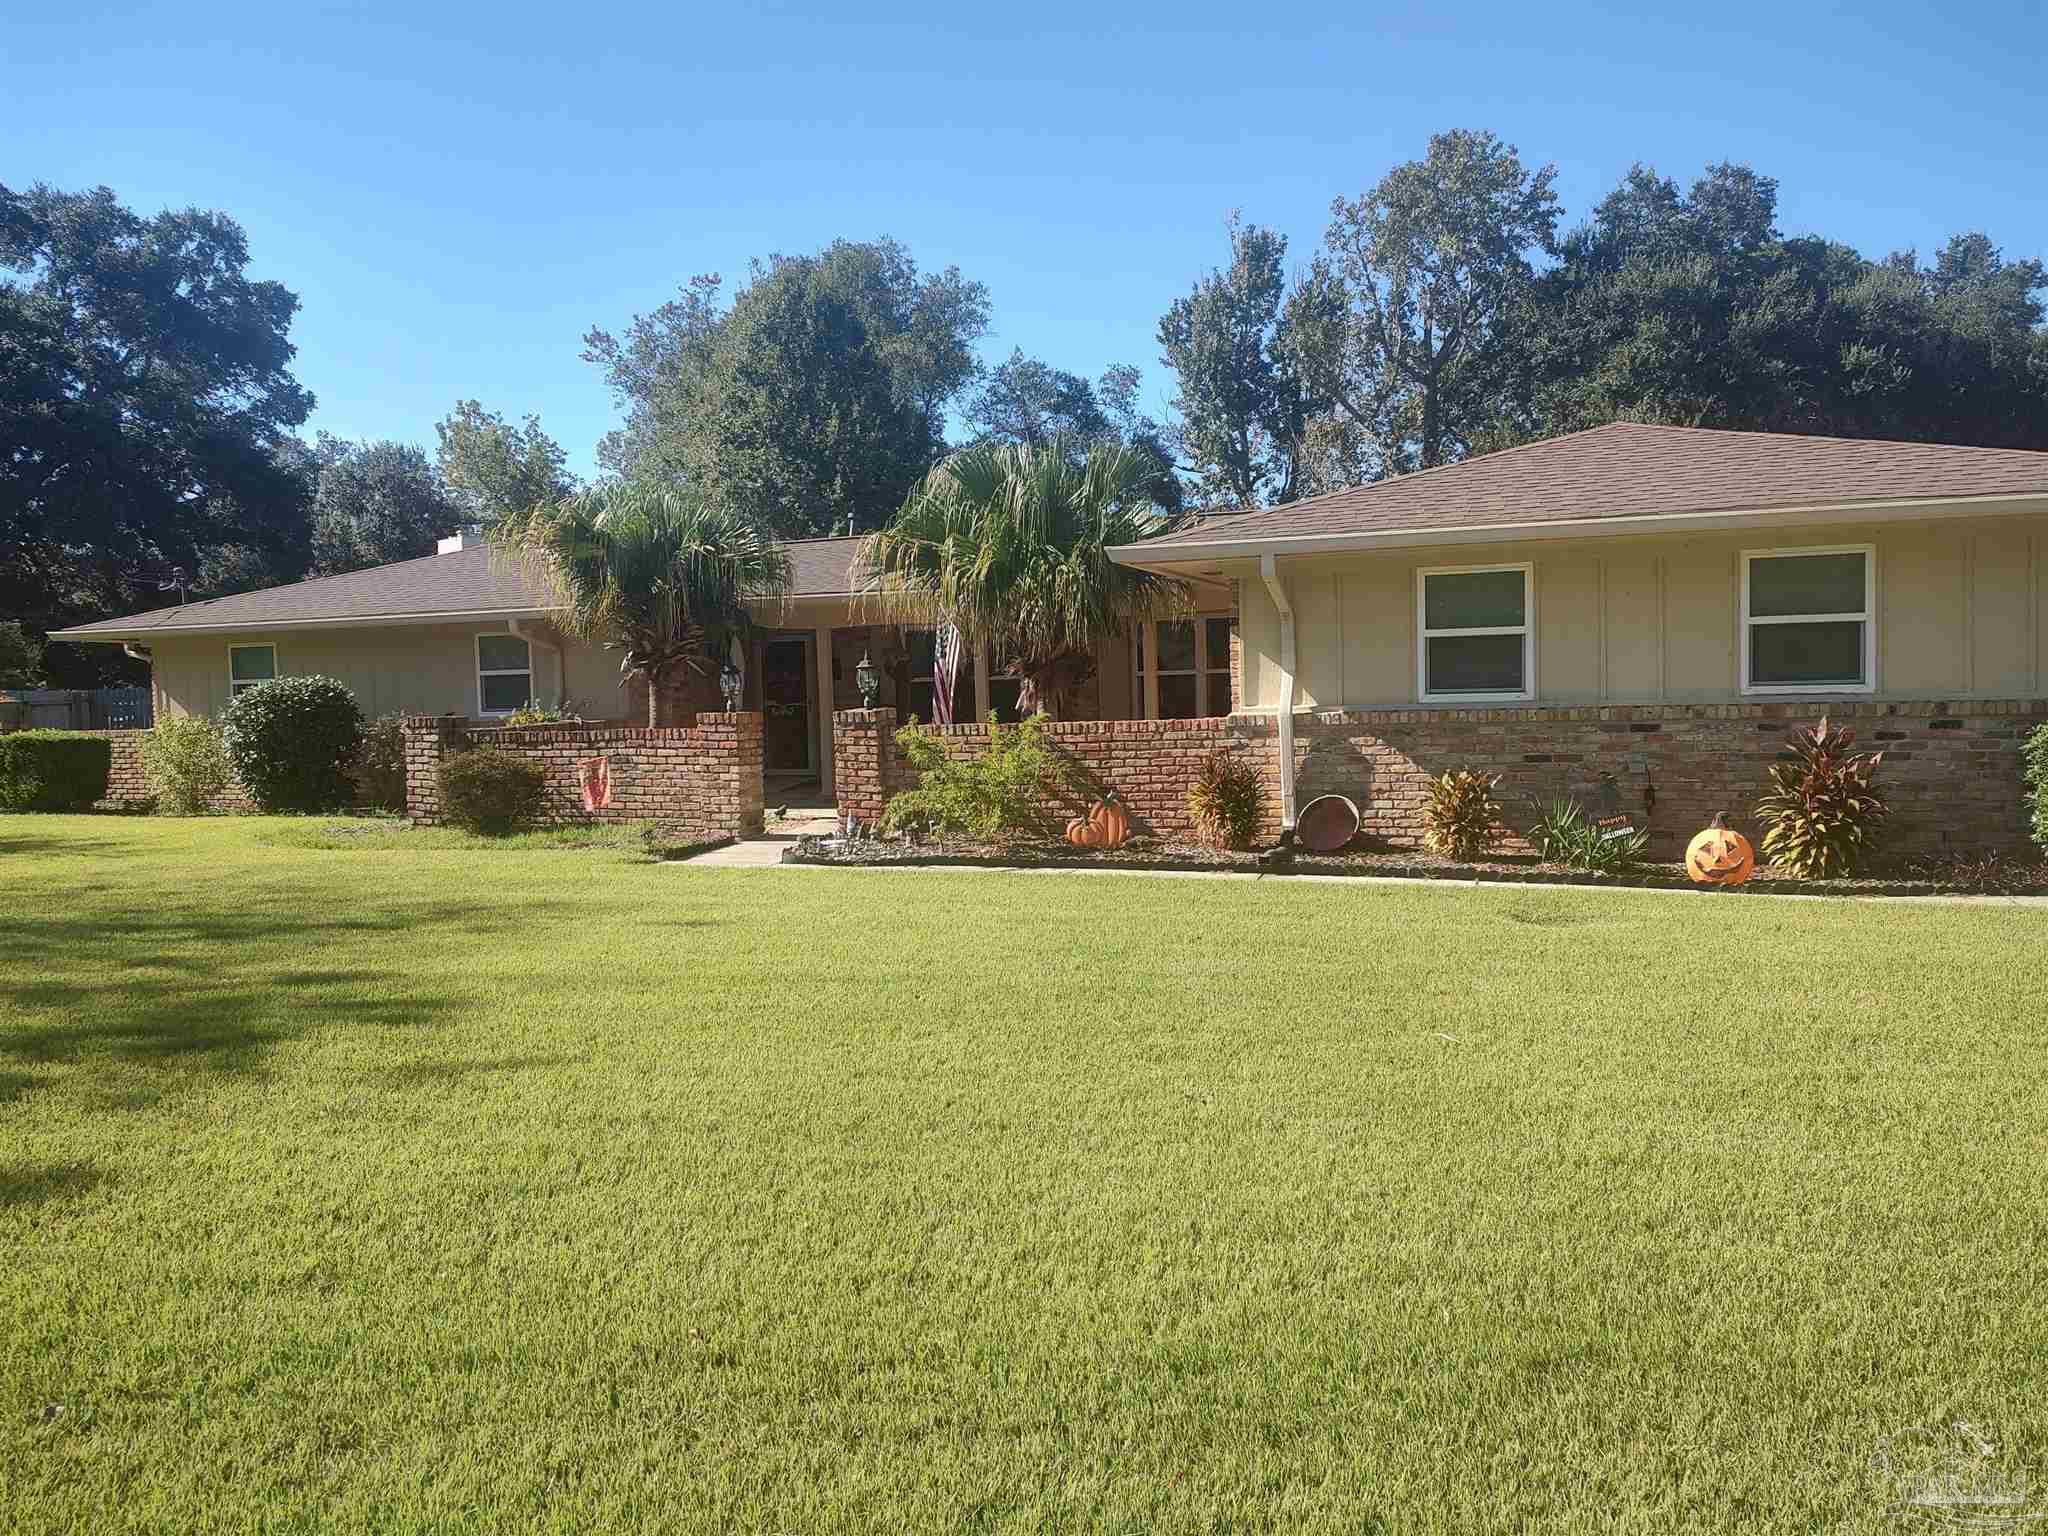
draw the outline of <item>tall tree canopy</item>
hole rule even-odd
[[[716,276],[694,278],[679,298],[633,321],[621,337],[596,329],[585,336],[585,358],[599,365],[627,414],[627,424],[600,447],[600,463],[628,479],[688,485],[786,535],[823,532],[848,522],[870,527],[894,507],[945,449],[945,411],[980,372],[972,346],[988,326],[987,290],[951,269],[922,276],[901,244],[885,239],[872,242],[837,241],[815,256],[775,256],[755,267],[728,307]]]
[[[250,279],[245,233],[223,214],[187,208],[144,218],[121,206],[108,188],[69,194],[38,184],[21,193],[0,185],[0,613],[22,619],[33,633],[159,603],[158,585],[175,566],[191,574],[208,566],[290,570],[303,558],[305,486],[278,451],[311,410],[313,399],[290,375],[289,327],[299,301],[279,283]],[[53,647],[46,669],[61,681],[82,683],[124,672],[113,648]]]
[[[1043,449],[1061,441],[1080,453],[1100,443],[1117,443],[1153,458],[1158,472],[1159,501],[1170,514],[1181,510],[1183,489],[1167,439],[1167,429],[1142,410],[1138,398],[1142,375],[1133,364],[1113,364],[1095,381],[1051,366],[1014,348],[1008,360],[988,372],[963,413],[977,443],[1010,443]]]
[[[1474,436],[1495,426],[1510,393],[1537,257],[1554,252],[1558,212],[1553,167],[1526,169],[1515,149],[1490,133],[1459,130],[1433,136],[1424,159],[1397,166],[1360,198],[1335,200],[1325,242],[1350,305],[1346,311],[1325,304],[1315,312],[1321,328],[1297,327],[1295,350],[1314,388],[1332,401],[1343,439],[1335,445],[1355,477],[1370,478],[1440,465],[1463,455]]]
[[[464,513],[449,495],[433,463],[418,447],[391,441],[351,443],[323,433],[312,451],[316,475],[311,546],[314,574],[333,575],[434,553],[438,537],[463,523]]]
[[[450,415],[437,424],[437,467],[449,495],[467,522],[487,526],[533,506],[562,499],[575,491],[575,479],[566,469],[566,452],[541,428],[538,416],[530,415],[517,427],[474,400],[461,400]]]
[[[1303,491],[1311,433],[1334,402],[1309,387],[1297,347],[1304,336],[1326,341],[1343,334],[1345,299],[1327,264],[1319,261],[1291,289],[1285,269],[1286,237],[1233,217],[1229,223],[1230,263],[1202,278],[1159,321],[1157,337],[1177,382],[1175,439],[1202,501],[1227,505],[1288,502]]]
[[[1925,268],[1911,251],[1873,262],[1840,242],[1783,236],[1776,224],[1777,183],[1745,166],[1720,163],[1686,189],[1640,165],[1562,242],[1559,262],[1538,284],[1528,333],[1533,405],[1524,435],[1559,431],[1619,418],[1708,426],[2048,448],[2048,335],[2042,331],[2044,270],[2039,261],[2009,262],[1981,232],[1954,237]]]

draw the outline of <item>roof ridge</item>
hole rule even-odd
[[[1806,443],[1825,443],[1872,447],[1918,448],[2013,454],[2027,457],[2048,459],[2048,450],[2003,447],[1981,444],[1896,438],[1850,437],[1832,434],[1773,431],[1751,428],[1696,427],[1665,423],[1617,422],[1605,424],[1610,427],[1631,427],[1648,430],[1729,437],[1755,438]]]

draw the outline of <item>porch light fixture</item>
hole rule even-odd
[[[879,673],[865,647],[863,655],[855,670],[855,680],[865,709],[875,709],[879,691]]]
[[[741,671],[729,660],[721,666],[718,676],[719,685],[728,713],[736,713],[739,708],[742,680]]]

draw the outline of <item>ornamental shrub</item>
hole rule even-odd
[[[1872,783],[1884,754],[1853,755],[1854,731],[1833,727],[1825,716],[1816,728],[1797,728],[1789,734],[1785,753],[1769,770],[1770,788],[1758,802],[1754,812],[1764,829],[1760,848],[1766,859],[1801,880],[1848,876],[1875,844],[1878,827],[1889,812],[1883,794]]]
[[[1479,858],[1498,838],[1501,822],[1501,807],[1492,794],[1500,778],[1469,769],[1449,770],[1429,783],[1423,814],[1425,848],[1441,856],[1463,860]]]
[[[918,730],[914,722],[899,730],[894,741],[905,762],[920,775],[918,786],[892,797],[880,822],[883,833],[909,832],[922,837],[961,837],[982,842],[1003,842],[1022,835],[1048,835],[1052,824],[1046,805],[1056,796],[1066,776],[1048,738],[1046,716],[1041,712],[1009,728],[999,724],[991,711],[987,751],[973,758],[949,756],[941,737]]]
[[[2044,852],[2048,852],[2048,725],[2041,725],[2030,734],[2023,745],[2024,778],[2028,786],[2028,801],[2031,813],[2029,827],[2031,838]]]
[[[403,812],[406,782],[402,716],[393,714],[381,717],[365,724],[360,745],[349,767],[354,803],[358,808]]]
[[[70,812],[86,810],[107,796],[113,747],[109,738],[78,732],[38,729],[0,735],[0,811]]]
[[[1637,830],[1609,837],[1594,817],[1588,816],[1576,802],[1566,799],[1553,802],[1542,813],[1532,836],[1544,861],[1591,873],[1610,873],[1640,861],[1648,845],[1648,832]]]
[[[545,801],[546,775],[542,764],[523,755],[481,746],[446,757],[439,768],[442,811],[456,825],[487,835],[505,835],[539,818]]]
[[[1198,841],[1216,848],[1242,850],[1251,848],[1260,828],[1264,798],[1263,785],[1258,768],[1246,755],[1219,748],[1206,755],[1198,766],[1195,780],[1188,793],[1187,804]]]
[[[163,814],[194,815],[207,811],[213,799],[223,793],[231,780],[221,728],[205,716],[168,716],[159,720],[140,740],[144,777],[157,801],[157,808]]]
[[[363,716],[350,689],[336,679],[318,676],[290,676],[261,683],[233,698],[223,716],[223,735],[230,768],[262,811],[324,811],[348,806],[352,792],[348,771],[355,758],[363,733]]]

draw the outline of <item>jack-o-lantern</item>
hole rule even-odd
[[[1111,794],[1098,804],[1088,818],[1097,831],[1098,839],[1095,846],[1112,849],[1120,847],[1129,838],[1131,827],[1129,815],[1122,803]]]
[[[1101,846],[1101,831],[1091,816],[1076,816],[1067,822],[1065,830],[1065,840],[1074,846],[1082,848]]]
[[[1750,877],[1754,866],[1754,851],[1745,836],[1727,827],[1724,815],[1716,815],[1709,828],[1697,835],[1688,846],[1685,865],[1688,874],[1695,883],[1722,885],[1740,885]]]

